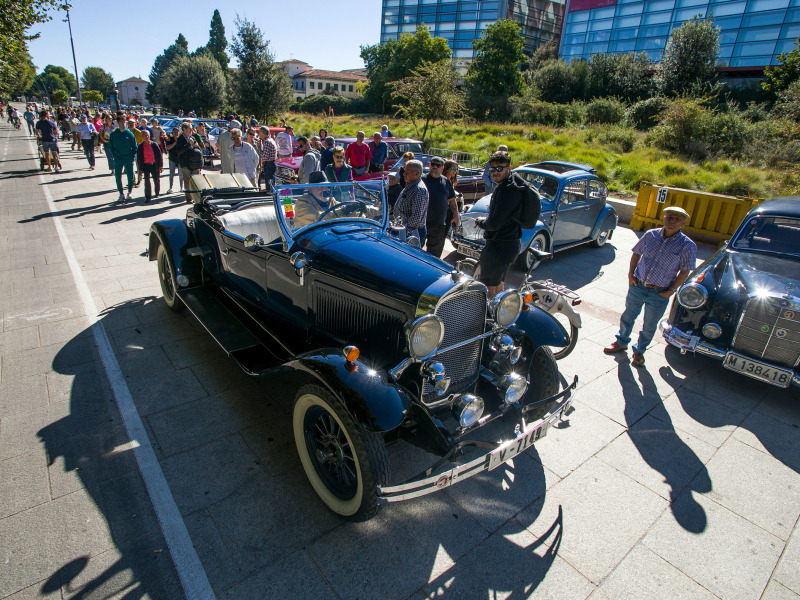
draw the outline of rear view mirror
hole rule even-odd
[[[263,245],[264,245],[264,241],[262,237],[257,234],[250,234],[245,237],[244,243],[245,249],[250,250],[254,250]]]

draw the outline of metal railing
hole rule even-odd
[[[477,154],[440,148],[430,148],[428,151],[429,154],[440,157],[446,160],[455,160],[460,166],[467,167],[477,168],[482,166],[480,158]]]

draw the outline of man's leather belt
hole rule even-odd
[[[642,281],[637,279],[637,281],[639,281],[645,287],[649,289],[661,289],[661,286],[659,286],[648,284]]]

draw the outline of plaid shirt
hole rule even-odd
[[[633,253],[642,256],[633,275],[641,282],[661,288],[670,288],[680,270],[691,270],[695,268],[697,249],[695,243],[680,231],[675,235],[668,238],[663,236],[663,228],[649,230],[643,235],[632,249]]]
[[[260,156],[263,162],[274,162],[277,158],[277,146],[274,140],[270,136],[262,140],[259,136],[257,139],[257,144]]]
[[[394,206],[394,212],[402,217],[407,229],[410,232],[426,226],[426,222],[429,199],[428,191],[421,179],[420,179],[406,185],[401,192]]]

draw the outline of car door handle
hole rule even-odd
[[[221,251],[221,252],[223,255],[227,255],[229,252],[234,253],[236,253],[236,250],[232,248],[226,248]]]
[[[582,210],[587,211],[588,211],[590,207],[586,206],[588,207],[586,207]]]

